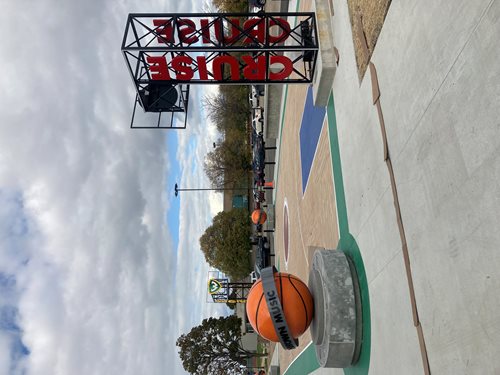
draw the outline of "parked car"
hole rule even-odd
[[[249,96],[249,100],[250,106],[252,109],[260,106],[260,102],[259,99],[261,95],[259,95],[259,91],[255,88],[255,85],[252,85],[250,91]]]
[[[263,228],[262,224],[255,224],[255,230],[257,233],[261,233],[263,229]]]
[[[252,113],[252,128],[256,135],[262,135],[264,131],[264,114],[263,116],[264,111],[262,107],[252,108],[253,115]]]
[[[250,277],[251,283],[252,283],[256,282],[259,277],[259,275],[258,277],[255,271],[253,271],[250,273]]]
[[[257,236],[257,245],[255,261],[254,268],[255,273],[260,279],[261,271],[262,269],[271,266],[271,249],[270,244],[267,237],[261,236]]]
[[[255,180],[254,178],[253,195],[255,205],[255,209],[261,209],[260,204],[264,202],[265,202],[265,192],[263,188],[265,182],[263,181]]]
[[[252,169],[254,173],[254,180],[259,182],[263,184],[265,175],[264,171],[265,165],[265,143],[262,134],[258,134],[255,138],[253,143],[252,160]]]
[[[264,96],[265,92],[265,86],[262,84],[255,84],[251,86],[251,89],[252,95],[259,96]]]
[[[249,2],[251,6],[262,9],[265,5],[266,4],[266,0],[250,0]]]
[[[260,97],[264,96],[265,92],[265,86],[262,84],[258,84],[256,85],[252,85],[250,91],[249,97],[249,101],[251,108],[256,108],[260,107]]]
[[[265,193],[264,191],[257,188],[254,188],[253,192],[254,200],[256,204],[256,209],[260,208],[260,202],[261,203],[265,202]],[[259,207],[257,207],[257,203],[258,205]]]
[[[253,172],[254,176],[254,179],[259,181],[263,183],[265,182],[265,174],[264,169],[259,169],[255,170],[255,168]]]

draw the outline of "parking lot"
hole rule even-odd
[[[250,92],[251,118],[250,123],[251,123],[252,154],[254,170],[254,182],[260,179],[259,186],[249,199],[250,211],[261,208],[268,217],[262,225],[253,225],[255,237],[262,236],[267,238],[267,242],[271,247],[271,254],[274,254],[274,228],[275,224],[273,198],[273,186],[275,170],[277,123],[269,118],[269,112],[275,112],[269,110],[269,100],[270,99],[269,86],[263,86],[257,88],[251,87]],[[252,261],[257,266],[258,261],[261,257],[258,246],[254,243]],[[257,153],[261,153],[266,156],[262,160]],[[269,260],[274,265],[274,256],[271,256]],[[259,170],[263,167],[262,174]],[[269,265],[267,261],[264,264]],[[257,137],[261,135],[261,139]]]

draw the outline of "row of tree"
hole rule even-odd
[[[251,265],[250,256],[251,245],[249,240],[251,233],[251,225],[249,213],[247,209],[232,209],[231,211],[218,213],[213,219],[213,223],[204,233],[200,238],[200,245],[208,264],[216,268],[225,273],[233,280],[240,280],[248,276],[252,269]]]
[[[248,173],[251,169],[251,152],[248,143],[249,138],[247,129],[250,113],[250,107],[248,99],[248,88],[244,86],[220,86],[218,93],[207,96],[204,100],[204,105],[207,110],[209,118],[216,126],[221,138],[216,142],[214,150],[208,153],[204,165],[205,172],[213,187],[229,187],[246,186]]]
[[[241,344],[241,319],[234,315],[226,317],[204,319],[200,325],[195,327],[187,334],[181,335],[177,340],[176,344],[180,349],[179,353],[184,369],[190,373],[204,375],[208,374],[213,375],[236,375],[245,374],[246,363],[249,358],[260,356],[265,356],[265,354],[258,354],[245,350]]]
[[[205,172],[213,187],[230,188],[248,187],[249,172],[251,171],[251,153],[248,138],[247,128],[250,116],[250,105],[248,99],[249,90],[247,86],[221,85],[217,93],[205,97],[204,104],[210,119],[216,126],[222,138],[215,144],[214,150],[208,153],[204,165]],[[249,241],[251,226],[249,211],[245,209],[234,209],[228,212],[221,212],[213,218],[213,223],[200,238],[200,245],[208,264],[225,273],[233,280],[240,280],[246,277],[251,271],[250,252],[251,246]]]
[[[234,12],[247,12],[248,10],[248,1],[246,0],[212,0],[213,5],[221,12],[225,12],[229,13]]]
[[[231,187],[246,187],[251,166],[251,151],[248,143],[249,135],[247,131],[250,109],[248,98],[248,86],[224,86],[219,86],[219,93],[205,97],[204,104],[210,119],[216,126],[221,138],[215,144],[214,150],[208,153],[203,167],[212,186],[224,188]],[[231,375],[246,375],[246,363],[249,358],[266,355],[247,351],[241,346],[241,319],[233,315],[226,317],[204,319],[200,325],[193,327],[189,333],[181,335],[176,342],[184,369],[192,374]],[[213,222],[200,238],[200,246],[208,264],[227,274],[231,280],[241,280],[251,272],[250,245],[251,226],[250,215],[248,209],[234,209],[227,212],[221,212],[213,218]],[[248,8],[248,0],[213,0],[214,5],[220,12],[245,12]]]

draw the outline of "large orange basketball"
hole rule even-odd
[[[312,296],[306,284],[295,276],[287,273],[274,273],[275,283],[285,318],[292,336],[296,339],[307,330],[313,318],[314,306]],[[258,334],[267,339],[274,342],[278,342],[279,338],[275,331],[267,305],[263,290],[261,278],[252,287],[249,292],[247,299],[246,308],[248,318],[251,325]]]
[[[260,209],[257,209],[253,211],[251,216],[252,220],[253,223],[257,225],[258,224],[264,224],[267,219],[267,215],[266,212]]]

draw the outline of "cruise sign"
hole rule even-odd
[[[137,83],[149,81],[170,81],[174,83],[220,83],[234,84],[296,82],[310,82],[317,46],[314,13],[283,14],[275,13],[256,14],[149,14],[129,16],[122,46],[122,50],[129,65],[129,69]],[[314,59],[304,59],[305,55]],[[293,27],[289,24],[293,18]]]

